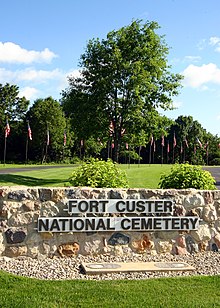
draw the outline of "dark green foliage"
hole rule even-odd
[[[83,162],[81,166],[74,171],[68,181],[74,186],[79,186],[102,187],[109,187],[113,188],[118,187],[128,187],[128,183],[127,178],[125,172],[119,169],[118,165],[114,163],[110,160],[106,161],[96,159],[92,159],[87,162]]]
[[[121,146],[124,140],[124,131],[130,140],[133,134],[137,137],[135,146],[139,146],[139,133],[142,129],[145,133],[141,139],[146,143],[149,138],[149,134],[146,130],[146,126],[148,126],[147,115],[158,107],[165,109],[172,108],[172,100],[173,96],[177,95],[182,77],[178,74],[171,74],[169,66],[167,62],[168,48],[164,40],[164,37],[157,34],[159,27],[156,22],[144,22],[139,20],[131,22],[131,24],[116,31],[108,32],[106,39],[93,39],[88,42],[85,52],[81,56],[81,74],[79,78],[69,77],[69,89],[63,92],[62,105],[66,114],[72,118],[73,130],[78,132],[80,138],[88,137],[92,136],[102,138],[109,138],[109,126],[111,122],[113,126],[112,139],[114,143],[113,159],[118,161]]]
[[[3,86],[4,85],[0,84],[0,120],[1,124],[5,125],[6,117],[9,121],[14,120],[19,120],[23,119],[27,110],[29,103],[29,101],[24,97],[20,98],[19,95],[19,87],[16,85],[11,85],[7,83]]]
[[[220,158],[218,157],[216,158],[215,158],[212,160],[211,160],[209,164],[213,166],[216,165],[220,165]]]
[[[29,120],[30,124],[33,134],[33,141],[29,143],[30,145],[30,159],[35,159],[45,161],[60,161],[66,158],[68,153],[66,153],[71,139],[66,118],[59,103],[51,97],[44,99],[37,99],[33,105],[30,109],[27,114],[27,119]],[[67,143],[65,147],[63,146],[64,142],[64,130],[66,131],[67,137]],[[47,147],[47,129],[49,132],[49,144]]]
[[[216,189],[215,185],[215,180],[210,173],[210,172],[204,170],[201,168],[203,167],[186,164],[179,164],[172,166],[170,174],[166,175],[166,174],[161,175],[160,181],[159,184],[159,188],[163,188],[164,189],[169,188],[182,189],[189,188],[193,188],[207,190],[212,190]]]

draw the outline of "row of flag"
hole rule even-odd
[[[9,135],[11,130],[10,127],[8,120],[6,120],[5,133],[5,137],[6,139]],[[207,152],[208,150],[208,142],[206,142],[203,147],[203,145],[199,138],[196,138],[196,141],[200,148],[205,148]],[[32,140],[32,133],[31,128],[28,121],[27,126],[27,131],[29,140]],[[153,147],[153,150],[155,153],[156,149],[156,144],[153,136],[151,136],[150,141],[150,146]],[[111,120],[109,128],[109,132],[110,136],[113,136],[114,130],[114,126],[112,121]],[[66,132],[66,130],[64,130],[63,141],[63,145],[66,146],[67,137]],[[176,147],[177,143],[175,133],[174,131],[173,142],[173,149]],[[50,143],[50,140],[49,129],[47,129],[47,145],[51,144]],[[165,139],[163,134],[161,138],[161,144],[163,148],[165,145]],[[185,137],[183,141],[185,145],[185,147],[189,148],[188,143],[188,142],[186,138]],[[167,151],[169,154],[170,150],[170,144],[171,143],[167,142]],[[183,150],[183,144],[181,141],[180,147],[180,151],[182,154]],[[84,146],[84,142],[82,139],[80,142],[80,146],[82,147]],[[129,149],[129,145],[127,142],[124,147],[128,150]],[[125,133],[125,129],[122,129],[121,133],[122,137]],[[112,143],[111,146],[112,150],[114,147],[114,143]],[[194,146],[194,152],[196,152],[196,146]],[[220,142],[218,145],[219,149],[220,147]]]
[[[11,130],[10,127],[8,120],[6,120],[5,133],[5,137],[6,139],[9,135]],[[32,140],[32,132],[29,122],[27,124],[27,131],[29,140]],[[63,145],[66,146],[67,137],[66,132],[66,130],[64,130],[63,141]],[[50,144],[50,140],[49,129],[47,129],[47,137],[46,144],[48,145]]]

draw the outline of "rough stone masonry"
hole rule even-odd
[[[77,254],[95,256],[105,254],[116,256],[128,256],[133,253],[148,253],[152,255],[166,254],[183,255],[206,251],[218,251],[220,247],[220,191],[205,191],[192,189],[182,190],[169,189],[165,190],[133,189],[102,189],[67,187],[69,188],[32,188],[20,187],[0,187],[0,256],[12,257],[25,256],[33,258],[41,258],[59,256],[73,256]],[[76,200],[93,200],[95,201],[81,203],[81,209],[91,203],[96,207],[98,203],[94,200],[119,200],[115,206],[120,210],[115,214],[113,209],[106,213],[99,212],[79,213],[67,212],[67,201]],[[78,229],[76,233],[65,228],[65,232],[55,229],[59,227],[58,220],[62,219],[61,223],[70,221],[70,217]],[[166,205],[169,213],[163,213],[163,219],[165,226],[171,226],[172,230],[160,230],[161,219],[160,204],[158,200],[166,200]],[[38,229],[38,220],[43,219],[52,219],[53,229],[44,231]],[[138,210],[134,213],[124,213],[124,207],[130,199],[138,201],[133,203]],[[88,226],[96,226],[98,220],[99,225],[105,226],[105,221],[109,223],[109,228],[96,230],[84,230],[80,226],[84,223]],[[148,214],[140,210],[145,204],[147,199],[148,210],[152,200],[153,207],[157,209],[156,213],[150,211]],[[121,223],[122,229],[110,227],[111,220]],[[190,230],[183,229],[189,222],[194,228]],[[41,220],[41,226],[49,226],[46,220]],[[168,201],[175,203],[172,212]],[[139,223],[144,226],[141,230]],[[103,201],[101,205],[105,205]],[[148,228],[145,226],[153,226]]]

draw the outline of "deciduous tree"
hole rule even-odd
[[[81,136],[87,137],[92,136],[99,137],[104,134],[107,138],[109,135],[109,126],[111,122],[113,126],[112,137],[114,141],[114,146],[115,160],[118,160],[119,152],[125,131],[128,137],[131,134],[138,134],[146,125],[147,114],[157,107],[165,109],[172,108],[172,100],[173,96],[177,95],[180,85],[181,75],[170,73],[170,67],[167,62],[168,48],[163,37],[156,33],[159,27],[156,22],[143,22],[139,20],[135,20],[129,25],[118,30],[108,33],[106,39],[93,39],[88,42],[85,52],[81,56],[80,66],[81,68],[81,75],[79,78],[69,77],[69,88],[63,92],[62,103],[65,112],[72,117],[72,125]],[[150,131],[143,137],[148,141]]]

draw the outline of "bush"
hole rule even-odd
[[[220,158],[216,157],[218,158],[213,158],[215,159],[211,160],[209,164],[212,165],[220,165]]]
[[[125,172],[119,169],[118,165],[114,163],[110,160],[106,161],[96,159],[92,159],[87,162],[83,162],[81,166],[74,171],[68,181],[74,186],[79,186],[102,187],[106,187],[110,188],[123,187],[125,188],[128,187],[128,183],[127,178]]]
[[[178,165],[174,165],[171,169],[170,174],[166,175],[165,174],[161,175],[160,181],[159,184],[159,188],[173,188],[178,189],[193,188],[205,190],[212,190],[216,189],[215,185],[215,180],[212,176],[210,172],[203,170],[202,167],[193,165],[185,164],[182,164]]]

